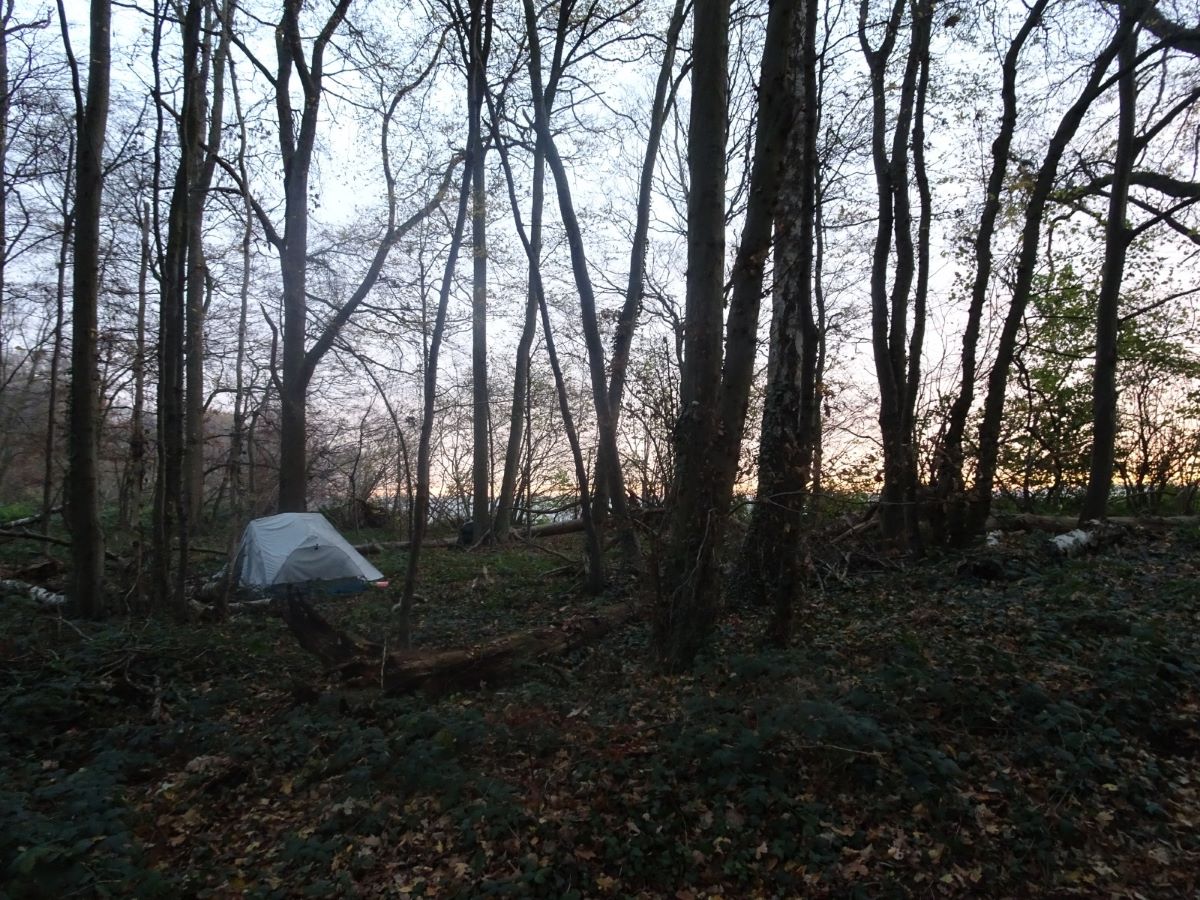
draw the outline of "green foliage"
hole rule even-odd
[[[1038,508],[1060,510],[1074,500],[1086,485],[1090,462],[1096,287],[1093,276],[1084,276],[1068,261],[1048,275],[1037,275],[1016,356],[1000,466],[1008,475],[1008,489],[1026,511]],[[1123,317],[1118,339],[1118,381],[1120,396],[1117,472],[1133,511],[1157,508],[1173,486],[1196,481],[1194,449],[1197,406],[1187,394],[1200,376],[1200,362],[1187,340],[1191,324],[1182,309],[1152,300],[1161,291],[1148,276],[1140,281],[1127,277],[1122,300]]]

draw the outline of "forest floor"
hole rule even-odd
[[[222,625],[123,620],[100,624],[67,621],[16,595],[0,597],[0,897],[132,896],[751,897],[1009,896],[1185,897],[1200,890],[1200,530],[1132,537],[1095,555],[1067,561],[1049,555],[1044,534],[1010,537],[1004,547],[848,574],[827,568],[799,611],[795,646],[784,653],[756,648],[764,623],[756,611],[728,611],[711,652],[688,677],[661,677],[649,666],[646,625],[637,622],[568,657],[527,667],[511,684],[450,696],[390,697],[333,683],[273,616],[242,617]],[[414,637],[422,647],[463,645],[552,621],[592,604],[548,553],[430,551]],[[383,640],[394,597],[377,591],[319,604],[340,627]],[[397,575],[404,562],[387,556],[381,568]]]

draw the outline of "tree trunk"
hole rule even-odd
[[[284,9],[276,33],[277,74],[274,82],[277,135],[283,162],[285,220],[282,234],[275,234],[273,240],[279,253],[284,313],[283,329],[278,511],[299,513],[307,509],[307,446],[306,405],[308,382],[305,361],[307,310],[308,187],[323,88],[324,52],[346,14],[351,0],[337,0],[314,43],[309,60],[296,59],[302,40],[299,19],[303,0],[284,0]],[[292,108],[291,79],[297,68],[301,69],[302,107],[298,120]]]
[[[468,79],[468,107],[471,119],[469,125],[468,152],[472,169],[472,239],[473,261],[472,306],[472,378],[473,396],[472,515],[475,542],[491,541],[491,458],[489,436],[490,412],[487,365],[487,257],[486,226],[487,208],[485,142],[482,121],[486,80],[487,52],[491,28],[491,0],[470,0]]]
[[[56,270],[55,313],[48,390],[42,504],[42,529],[48,535],[51,526],[50,510],[53,504],[57,481],[56,470],[59,393],[59,379],[62,359],[66,285],[66,270],[73,239],[73,232],[76,212],[72,207],[72,187],[76,153],[76,135],[68,134],[67,169],[64,173],[63,192],[60,199],[60,207],[63,223]]]
[[[774,610],[767,638],[778,647],[787,643],[791,632],[793,599],[803,583],[802,537],[803,517],[810,485],[817,416],[816,376],[819,336],[814,313],[813,283],[818,121],[816,62],[817,0],[801,0],[802,27],[794,30],[791,50],[792,66],[788,87],[795,122],[789,140],[775,233],[775,285],[769,372],[758,461],[759,479],[753,516],[739,556],[739,592],[758,605],[772,604]]]
[[[975,397],[977,347],[993,268],[992,243],[1002,206],[1011,145],[1017,122],[1017,100],[1016,85],[1021,51],[1051,0],[1036,0],[1006,52],[1002,66],[1002,113],[999,129],[992,145],[992,163],[979,224],[973,243],[975,268],[962,343],[961,364],[961,384],[947,417],[945,431],[935,458],[935,486],[937,501],[932,513],[935,536],[940,542],[951,540],[964,529],[963,443],[967,422]]]
[[[1137,91],[1136,76],[1138,37],[1136,29],[1122,46],[1118,56],[1119,76],[1118,81],[1119,115],[1113,175],[1105,231],[1105,253],[1097,302],[1096,352],[1093,373],[1093,431],[1089,480],[1080,516],[1081,522],[1104,519],[1112,486],[1118,413],[1117,370],[1121,288],[1127,250],[1132,236],[1126,222],[1131,173],[1136,156],[1135,139]],[[1123,19],[1131,18],[1131,13],[1123,8],[1121,14]]]
[[[676,428],[675,481],[669,507],[669,556],[664,565],[654,617],[653,646],[664,669],[686,670],[706,640],[716,614],[714,545],[719,538],[718,520],[725,512],[711,450],[711,439],[719,427],[717,404],[721,373],[721,348],[724,292],[727,83],[729,0],[698,0],[694,3],[692,97],[688,134],[688,166],[689,172],[684,365],[681,372],[681,413]],[[769,96],[764,86],[759,96]]]
[[[185,88],[192,94],[189,123],[184,126],[195,145],[185,149],[196,157],[188,209],[188,260],[185,317],[185,436],[184,483],[189,517],[194,529],[203,519],[204,483],[204,423],[205,401],[204,373],[207,263],[203,243],[205,209],[223,133],[224,76],[230,37],[232,0],[224,0],[220,16],[220,38],[214,53],[212,42],[212,8],[205,4],[205,27],[197,51],[199,59]],[[208,106],[208,94],[210,66],[212,104]]]
[[[667,113],[675,93],[674,63],[679,37],[687,18],[687,4],[682,0],[676,0],[667,31],[663,58],[661,62],[652,106],[648,134],[642,162],[635,216],[635,226],[631,243],[628,279],[623,304],[618,314],[609,369],[608,399],[614,430],[619,429],[622,402],[632,342],[643,301],[654,174]],[[609,504],[607,474],[599,457],[597,463],[595,504],[596,516],[602,519],[606,515]]]
[[[510,411],[510,424],[500,491],[493,530],[497,542],[507,539],[513,523],[513,511],[524,430],[524,409],[528,385],[531,350],[535,335],[539,301],[533,288],[534,269],[540,265],[542,216],[544,204],[544,185],[545,165],[544,154],[535,147],[531,213],[530,220],[530,251],[526,306],[523,326],[516,352],[513,393]]]
[[[572,414],[566,385],[555,347],[552,327],[545,298],[540,268],[536,263],[537,255],[534,243],[526,234],[521,218],[520,209],[506,147],[500,139],[497,126],[496,142],[499,150],[509,192],[510,201],[518,234],[526,250],[530,264],[531,288],[535,295],[540,310],[547,353],[552,369],[564,428],[572,454],[580,500],[581,519],[586,537],[585,544],[588,559],[587,588],[596,593],[603,588],[605,577],[602,543],[594,520],[592,500],[589,494],[589,480]],[[493,108],[493,122],[497,118]]]
[[[141,237],[138,283],[138,309],[136,330],[134,366],[135,370],[134,398],[130,426],[129,496],[128,509],[129,525],[135,533],[133,566],[134,570],[133,607],[140,610],[145,607],[144,586],[144,537],[143,516],[146,472],[145,380],[147,288],[150,271],[150,208],[148,202],[142,206]]]
[[[323,92],[324,54],[344,19],[351,0],[338,0],[315,39],[307,62],[300,55],[302,37],[299,19],[303,0],[285,0],[283,15],[276,33],[277,74],[274,80],[277,128],[284,171],[285,226],[281,235],[256,203],[253,208],[280,257],[284,313],[281,400],[279,511],[305,511],[307,503],[307,391],[318,365],[337,340],[340,332],[372,290],[394,245],[440,205],[460,158],[453,158],[432,198],[404,221],[398,221],[396,183],[391,168],[388,143],[390,123],[400,100],[427,78],[437,62],[438,53],[412,84],[398,89],[384,115],[381,133],[382,166],[387,195],[388,225],[367,269],[349,299],[338,308],[311,346],[306,349],[307,305],[308,186]],[[296,123],[289,86],[293,73],[298,73],[304,106]],[[245,178],[241,176],[242,190],[249,190]]]
[[[68,518],[71,526],[73,597],[84,617],[97,618],[104,614],[104,536],[100,520],[98,456],[100,386],[96,360],[98,319],[100,222],[104,175],[102,161],[109,105],[111,0],[91,0],[88,77],[85,102],[79,88],[77,67],[70,56],[75,78],[77,113],[76,212],[73,285],[68,492]],[[62,29],[66,39],[65,16]]]
[[[180,152],[170,203],[166,252],[162,267],[160,302],[158,417],[159,421],[159,465],[156,485],[155,548],[155,592],[159,602],[168,604],[180,620],[190,616],[185,590],[188,566],[188,550],[192,510],[185,476],[187,469],[185,368],[189,249],[192,244],[193,204],[201,201],[191,196],[202,154],[204,90],[196,84],[203,66],[201,56],[201,23],[203,4],[198,0],[188,0],[183,30],[183,80],[185,87],[179,122]],[[156,33],[155,63],[159,59]]]
[[[872,342],[880,399],[879,417],[883,463],[883,484],[880,501],[880,520],[885,540],[895,545],[906,543],[910,552],[918,550],[915,522],[916,466],[912,414],[919,385],[909,376],[919,375],[919,359],[910,359],[913,343],[919,358],[922,323],[915,320],[923,310],[923,295],[918,297],[911,342],[908,333],[908,308],[918,261],[912,235],[909,171],[909,139],[918,105],[923,106],[923,87],[926,83],[932,8],[927,0],[912,3],[911,41],[900,88],[898,108],[893,123],[887,113],[889,62],[903,17],[904,0],[894,2],[879,49],[872,49],[867,32],[869,0],[861,0],[859,11],[859,40],[870,71],[872,102],[871,147],[876,180],[878,215],[870,281]],[[893,129],[890,156],[885,136],[890,124]],[[891,262],[893,245],[895,252],[894,271]]]
[[[731,497],[753,373],[764,269],[769,250],[791,117],[786,81],[794,0],[777,0],[770,8],[759,85],[759,111],[745,222],[733,274],[733,295],[729,310],[724,368],[721,347],[723,318],[727,87],[729,7],[727,0],[700,0],[694,5],[694,63],[689,131],[688,260],[685,336],[686,350],[681,389],[681,411],[676,430],[676,467],[669,527],[669,541],[654,612],[652,644],[661,666],[670,672],[690,668],[715,623],[720,587],[714,552],[720,544]]]
[[[4,180],[0,187],[0,383],[4,383],[7,363],[4,358],[8,349],[4,330],[5,324],[4,316],[7,266],[9,251],[7,235],[7,208],[8,192],[7,169],[9,119],[11,103],[11,90],[9,80],[8,49],[9,26],[14,10],[14,0],[7,0],[0,15],[0,179]],[[64,177],[65,181],[69,182],[69,177]]]

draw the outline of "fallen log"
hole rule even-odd
[[[348,681],[379,686],[388,694],[408,694],[422,689],[434,693],[472,689],[504,680],[521,664],[559,656],[589,644],[635,618],[639,608],[631,602],[612,605],[542,628],[507,635],[471,648],[425,651],[391,651],[384,645],[337,630],[305,600],[293,596],[284,602],[281,615],[303,649],[317,657],[329,671]]]
[[[1054,552],[1063,556],[1070,557],[1097,550],[1119,542],[1127,533],[1127,528],[1110,522],[1091,522],[1086,529],[1076,528],[1068,532],[1050,537],[1047,542]]]
[[[997,514],[988,518],[986,526],[987,531],[1041,531],[1066,532],[1079,528],[1079,519],[1074,516],[1056,516],[1029,514]],[[1200,525],[1200,516],[1176,516],[1172,517],[1158,516],[1114,516],[1104,520],[1108,525],[1162,531],[1181,526],[1193,526]]]
[[[411,541],[380,542],[374,541],[356,545],[352,548],[361,554],[368,556],[381,553],[385,550],[406,550],[411,548]],[[447,539],[438,541],[423,541],[422,548],[434,548],[449,549],[460,545],[458,539]]]
[[[60,607],[67,605],[67,599],[64,595],[55,593],[47,589],[18,580],[0,580],[0,589],[13,591],[25,594],[38,603],[44,606]]]
[[[572,519],[536,526],[529,530],[529,537],[533,538],[558,536],[583,532],[584,526],[582,519]],[[354,545],[356,551],[365,555],[380,553],[385,549],[404,550],[411,548],[411,541],[381,542],[377,541]],[[463,545],[459,537],[437,541],[426,541],[421,545],[426,548],[435,548],[448,549]],[[636,519],[648,519],[661,514],[665,511],[659,507],[641,509],[635,515]]]
[[[40,512],[35,514],[8,521],[4,523],[0,523],[0,529],[8,529],[40,523],[46,517]],[[62,506],[55,506],[48,511],[48,515],[54,515],[62,512]]]

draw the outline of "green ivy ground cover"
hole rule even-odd
[[[1181,532],[1164,539],[1132,539],[1097,556],[1062,562],[1043,553],[1039,535],[981,554],[826,577],[802,603],[795,645],[788,652],[757,650],[763,620],[752,610],[728,610],[713,651],[691,677],[662,678],[648,664],[645,627],[637,623],[570,657],[531,667],[510,684],[450,697],[389,698],[331,684],[275,618],[249,616],[221,626],[123,620],[100,625],[67,622],[14,595],[0,598],[0,895],[14,897],[112,896],[767,897],[994,896],[1193,897],[1200,867],[1200,536]],[[551,621],[586,604],[549,554],[432,553],[415,635],[423,646],[461,645]],[[340,624],[382,640],[394,597],[378,593],[324,603],[323,611]]]

